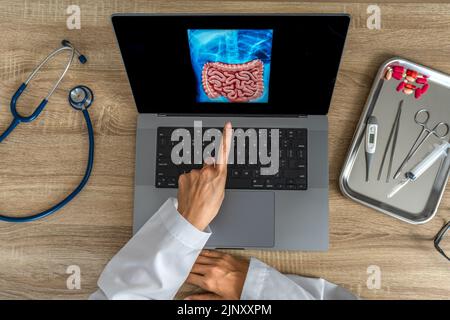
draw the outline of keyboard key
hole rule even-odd
[[[233,189],[247,189],[251,188],[251,180],[249,179],[232,179],[232,182],[231,180],[227,181],[227,187],[231,185],[232,185]]]
[[[266,179],[265,182],[265,187],[270,189],[274,188],[274,183],[273,179]]]
[[[237,169],[235,169],[231,171],[232,177],[237,177],[235,178],[241,177],[241,171]]]
[[[260,179],[253,179],[252,182],[252,186],[255,188],[263,188],[264,186],[264,180]]]
[[[163,160],[164,161],[160,161],[156,164],[160,167],[168,167],[169,165],[169,161]]]
[[[306,155],[306,153],[304,149],[299,149],[297,152],[297,157],[300,159],[305,159]]]
[[[285,176],[293,179],[298,178],[304,178],[306,177],[304,168],[303,170],[285,170]]]
[[[166,183],[166,178],[162,177],[158,177],[157,180],[157,186],[160,187],[165,185]]]
[[[290,160],[289,163],[289,168],[296,169],[301,169],[305,168],[305,166],[303,162],[298,160]]]

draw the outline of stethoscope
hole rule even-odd
[[[87,62],[87,58],[83,55],[67,40],[62,40],[62,46],[49,54],[31,73],[24,83],[22,83],[11,99],[10,110],[13,116],[13,120],[9,126],[0,137],[0,143],[21,123],[28,123],[34,121],[41,113],[47,104],[50,98],[66,74],[72,63],[76,54],[81,65]],[[0,221],[13,222],[27,222],[34,221],[52,214],[64,207],[80,193],[87,183],[92,171],[94,159],[94,135],[92,123],[89,114],[88,109],[91,105],[94,99],[93,91],[86,86],[80,85],[70,90],[68,98],[69,103],[75,110],[82,111],[87,126],[89,141],[89,146],[88,161],[85,173],[83,178],[77,187],[64,199],[52,207],[42,212],[25,216],[10,216],[0,215]],[[46,97],[40,103],[30,116],[24,116],[19,113],[16,108],[16,103],[30,82],[44,65],[54,57],[65,50],[70,52],[69,59],[62,73]]]

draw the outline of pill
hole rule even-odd
[[[405,88],[404,87],[403,92],[408,95],[409,95],[413,93],[415,91],[413,89]]]
[[[393,72],[392,68],[388,68],[385,73],[385,74],[384,78],[387,80],[390,80],[392,77]]]
[[[411,77],[413,78],[417,78],[418,74],[418,72],[414,70],[408,69],[406,73],[406,75]]]
[[[423,84],[427,83],[427,79],[425,78],[417,78],[416,81],[416,83],[421,84]]]
[[[398,72],[403,73],[404,71],[404,67],[402,66],[394,66],[391,68],[395,71],[393,72]]]
[[[394,71],[392,76],[394,76],[392,77],[398,80],[401,80],[403,77],[403,73],[397,72]]]
[[[414,95],[416,99],[419,99],[423,93],[421,89],[422,88],[418,88],[417,90],[416,88]]]
[[[401,91],[405,86],[405,82],[403,81],[401,82],[400,82],[396,89],[397,91]]]

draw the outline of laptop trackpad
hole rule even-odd
[[[225,248],[256,247],[274,247],[274,220],[275,204],[274,199],[275,193],[268,191],[259,192],[251,191],[243,191],[227,190],[223,204],[219,213],[210,225],[212,235],[207,243],[207,247]]]

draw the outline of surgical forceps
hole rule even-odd
[[[442,139],[446,137],[449,132],[450,128],[448,124],[443,122],[439,122],[432,128],[428,127],[428,122],[430,118],[430,114],[427,109],[423,108],[415,113],[414,120],[418,125],[422,127],[420,132],[413,145],[409,151],[407,155],[394,175],[394,179],[398,178],[402,170],[410,159],[414,156],[427,139],[432,135],[436,136],[437,138]],[[420,140],[424,133],[425,133],[424,137]],[[422,116],[423,120],[419,120]],[[441,133],[438,131],[442,131]]]

